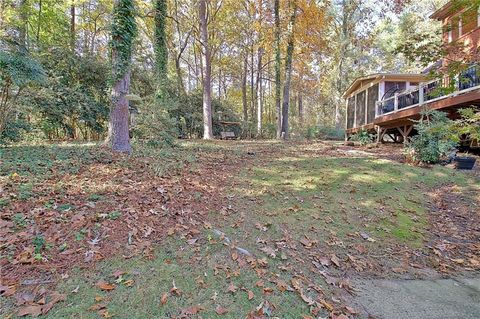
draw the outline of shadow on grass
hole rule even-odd
[[[344,240],[348,240],[348,234],[367,231],[388,240],[400,242],[416,247],[421,246],[427,221],[425,215],[428,209],[429,199],[425,194],[426,190],[452,183],[464,188],[474,182],[464,174],[441,167],[425,169],[372,158],[343,158],[323,157],[321,158],[279,158],[270,162],[266,165],[260,165],[245,174],[242,184],[235,191],[245,199],[244,203],[256,203],[250,206],[251,217],[261,223],[270,223],[277,226],[278,230],[287,229],[298,238],[306,234],[314,238],[323,239],[333,232]]]

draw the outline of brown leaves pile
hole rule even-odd
[[[36,317],[47,314],[53,307],[56,303],[66,300],[66,295],[54,291],[48,294],[45,289],[41,288],[35,292],[23,292],[15,294],[16,301],[16,305],[19,307],[17,312],[17,316],[21,317],[26,316]]]

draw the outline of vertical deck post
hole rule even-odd
[[[422,105],[424,102],[424,84],[421,83],[419,86],[419,105]]]
[[[394,112],[397,112],[398,110],[398,93],[395,93],[394,100]]]
[[[348,135],[347,130],[351,128],[348,127],[348,122],[349,106],[349,101],[350,97],[347,97],[346,99],[346,103],[345,120],[345,141],[348,141]]]
[[[365,125],[368,124],[368,98],[369,94],[368,93],[369,89],[367,88],[365,91],[365,114],[364,123]]]
[[[356,128],[357,126],[357,98],[358,94],[356,94],[355,97],[355,106],[354,111],[355,109],[354,116],[354,123],[353,127]]]

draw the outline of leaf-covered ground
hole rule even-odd
[[[332,143],[222,142],[187,142],[180,148],[169,151],[138,147],[134,157],[116,156],[94,145],[67,145],[23,146],[0,149],[0,237],[1,261],[0,304],[2,317],[43,314],[47,318],[312,318],[362,318],[369,309],[352,309],[346,302],[355,291],[350,280],[359,277],[431,278],[475,274],[480,268],[480,180],[477,172],[460,172],[444,167],[420,168],[401,164],[401,149],[387,145],[375,150],[356,149]]]

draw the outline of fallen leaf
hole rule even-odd
[[[107,304],[103,303],[97,303],[88,308],[88,310],[93,311],[98,311],[102,309],[105,309],[107,306]]]
[[[215,310],[215,311],[218,315],[222,315],[228,313],[228,310],[225,308],[221,306],[217,306]]]
[[[18,310],[17,314],[19,317],[28,316],[37,317],[41,315],[42,313],[42,306],[38,305],[29,305],[31,306],[26,306],[22,307]]]
[[[110,291],[115,289],[117,287],[113,284],[110,284],[104,281],[100,281],[95,285],[99,288],[104,291]]]
[[[333,305],[332,305],[324,300],[320,300],[320,304],[324,307],[329,311],[330,311],[330,312],[334,310],[334,309]]]
[[[228,286],[227,292],[229,292],[233,294],[237,291],[238,287],[237,287],[232,283],[230,283],[229,288]]]
[[[167,303],[168,297],[168,293],[164,293],[161,298],[161,304],[164,305]]]
[[[281,280],[277,281],[277,287],[280,292],[284,292],[289,288],[287,283]]]
[[[112,316],[107,309],[101,309],[99,312],[100,316],[103,318],[108,319],[113,318],[113,314]]]
[[[116,279],[117,278],[127,273],[124,271],[118,270],[114,272],[113,271],[113,275]]]
[[[248,293],[248,300],[252,300],[254,297],[254,293],[253,292],[249,290]]]
[[[305,292],[301,289],[299,292],[301,299],[310,306],[315,304],[315,301],[304,293]]]
[[[170,291],[171,294],[177,294],[175,295],[180,296],[181,293],[179,288],[176,286],[175,281],[174,279],[172,282],[172,286],[173,286]]]
[[[189,245],[193,245],[199,240],[197,239],[189,239],[191,240],[187,240],[187,242]]]
[[[188,308],[184,311],[185,315],[195,315],[199,313],[199,312],[203,310],[203,308],[199,306],[192,306]]]
[[[331,258],[331,261],[338,267],[340,267],[340,261],[336,255],[334,253]]]
[[[360,313],[355,309],[351,307],[347,306],[344,308],[351,314],[355,314],[353,315]]]

